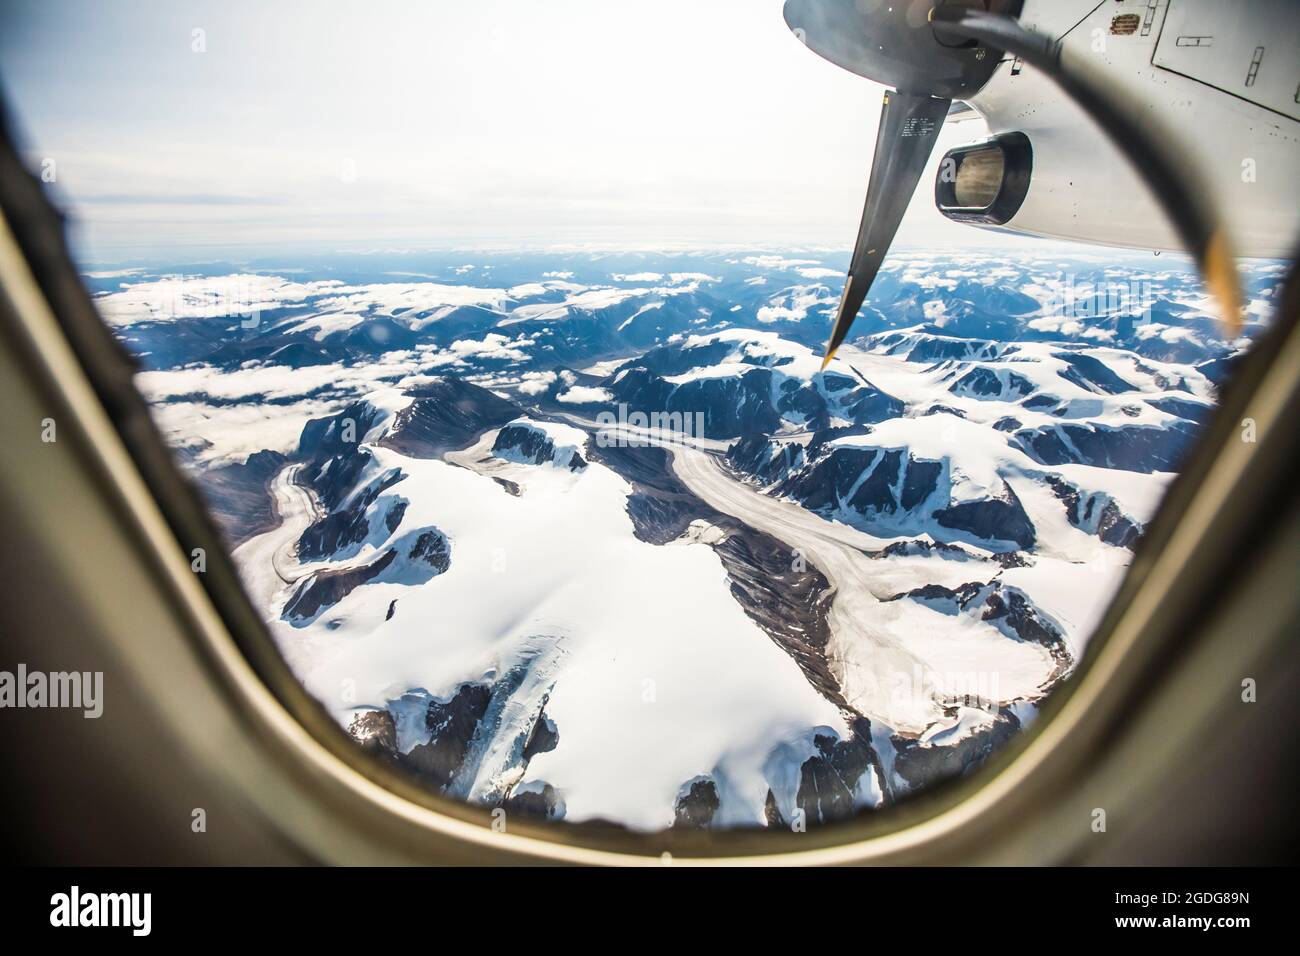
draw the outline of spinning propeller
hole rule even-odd
[[[846,337],[877,276],[954,99],[965,100],[977,94],[993,74],[1004,53],[1011,53],[1050,76],[1062,91],[1094,119],[1147,182],[1221,306],[1225,335],[1235,335],[1241,329],[1240,288],[1232,252],[1213,202],[1185,157],[1172,153],[1156,119],[1139,112],[1094,65],[1068,53],[1060,43],[1018,23],[1023,0],[786,0],[783,17],[794,34],[816,53],[840,67],[890,88],[884,97],[864,212],[822,368],[826,367]]]
[[[953,101],[973,94],[990,78],[999,57],[970,40],[938,38],[929,17],[936,0],[786,0],[783,15],[792,32],[813,51],[846,70],[891,88],[884,97],[863,217],[823,364],[824,369],[844,339],[866,298],[897,231]],[[1017,13],[1021,3],[992,1],[986,6],[997,12]]]

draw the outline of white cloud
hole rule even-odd
[[[195,365],[180,369],[141,372],[136,377],[137,386],[152,403],[174,396],[201,395],[216,399],[236,401],[246,399],[285,400],[327,391],[358,392],[373,387],[374,383],[417,371],[420,366],[413,353],[387,353],[380,362],[364,365],[327,364],[296,368],[280,365],[251,365],[229,372],[210,365]]]
[[[556,373],[552,371],[527,372],[516,389],[522,394],[532,396],[543,394],[556,379]]]
[[[403,317],[418,316],[431,320],[444,316],[429,315],[440,309],[468,306],[479,306],[498,311],[504,311],[509,294],[503,289],[483,289],[470,286],[457,286],[423,282],[419,283],[379,283],[339,287],[330,290],[331,295],[312,303],[317,308],[336,311],[367,312],[378,315],[392,316],[400,311]]]
[[[740,261],[745,264],[754,266],[761,269],[785,271],[800,267],[821,265],[818,259],[797,259],[787,258],[777,255],[766,254],[745,257]]]
[[[812,309],[820,305],[835,305],[839,300],[824,286],[798,286],[785,290],[780,294],[772,297],[767,305],[760,307],[756,314],[757,322],[768,324],[785,321],[802,321]]]
[[[533,340],[522,337],[512,340],[501,334],[489,333],[481,341],[467,340],[458,340],[450,345],[450,352],[459,357],[472,357],[512,361],[527,361],[530,355],[520,348],[533,344]]]
[[[573,404],[583,404],[609,402],[613,400],[613,394],[605,389],[597,387],[581,386],[574,386],[556,397],[559,402]]]
[[[232,274],[224,276],[206,277],[177,275],[132,284],[121,291],[95,296],[95,303],[100,313],[110,324],[124,326],[140,322],[224,316],[245,317],[259,312],[297,303],[332,290],[342,284],[336,280],[300,283],[269,275]]]

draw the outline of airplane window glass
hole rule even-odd
[[[1228,332],[1191,259],[1141,231],[1164,229],[1148,197],[1105,196],[1148,217],[1111,221],[1067,189],[1053,214],[1032,184],[1098,186],[1101,165],[1123,166],[1094,130],[1080,153],[993,120],[1019,108],[1005,63],[970,116],[946,116],[954,90],[890,96],[874,154],[911,157],[873,181],[863,242],[853,249],[881,89],[820,60],[816,29],[792,41],[777,4],[725,5],[758,59],[725,52],[722,74],[684,64],[691,81],[643,82],[641,52],[627,64],[508,3],[559,54],[525,55],[523,39],[501,38],[547,95],[570,98],[539,119],[546,98],[454,55],[482,88],[417,55],[408,31],[348,13],[373,73],[329,80],[343,53],[339,33],[266,11],[225,12],[207,26],[176,18],[169,37],[117,35],[85,51],[33,12],[28,52],[7,63],[4,79],[30,140],[29,164],[76,219],[85,282],[104,321],[141,364],[136,383],[222,531],[250,600],[291,669],[356,744],[446,796],[539,819],[632,828],[810,828],[889,808],[975,768],[1034,721],[1045,699],[1074,673],[1167,488],[1215,409],[1218,392],[1267,321],[1286,269],[1275,253],[1241,260],[1245,324]],[[296,70],[268,62],[258,31],[310,33]],[[818,99],[803,120],[728,105],[747,83],[786,105]],[[68,81],[38,88],[29,55],[75,51]],[[156,110],[141,111],[137,82],[153,71],[169,78]],[[79,74],[111,54],[139,62],[91,85]],[[724,36],[728,17],[690,7],[701,28]],[[598,93],[558,56],[609,76]],[[699,50],[668,17],[661,37]],[[1108,40],[1146,46],[1157,39],[1139,30]],[[473,37],[492,17],[457,13]],[[819,158],[842,136],[850,162]],[[944,47],[983,71],[974,46]],[[711,119],[681,119],[695,94]],[[431,9],[424,44],[450,13]]]

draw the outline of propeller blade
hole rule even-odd
[[[884,98],[864,212],[843,295],[836,316],[822,368],[826,367],[844,339],[864,302],[897,231],[937,139],[951,103],[951,99],[887,91]]]

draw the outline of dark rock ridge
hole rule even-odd
[[[876,552],[865,552],[869,558],[884,559],[895,557],[930,557],[935,556],[958,561],[991,561],[1004,568],[1029,566],[1033,560],[1017,551],[998,552],[991,554],[977,553],[961,545],[916,539],[895,541]]]
[[[295,460],[308,463],[320,463],[339,456],[350,456],[355,453],[368,432],[384,417],[384,412],[364,401],[358,401],[350,404],[336,414],[308,421],[304,427],[300,437]]]
[[[1054,411],[1064,406],[1064,401],[1059,396],[1041,393],[1033,395],[1025,400],[1020,404],[1026,409],[1036,411]]]
[[[307,462],[299,471],[296,479],[297,483],[313,492],[320,506],[328,513],[339,508],[352,493],[361,477],[374,462],[374,456],[369,450],[358,446],[350,448],[320,460]]]
[[[379,498],[383,493],[406,479],[405,473],[394,467],[361,482],[376,463],[373,453],[358,443],[379,420],[380,412],[365,403],[357,403],[334,416],[310,421],[304,429],[299,445],[299,456],[305,460],[297,480],[312,492],[324,512],[306,528],[296,544],[299,561],[344,560],[358,553],[367,540],[381,545],[400,529],[409,503],[403,498]],[[409,585],[423,583],[450,567],[450,541],[436,528],[412,529],[393,541],[383,552],[356,566],[317,571],[304,578],[282,611],[282,618],[297,626],[306,626],[361,586],[380,579]]]
[[[435,527],[409,532],[375,558],[358,566],[325,570],[312,573],[303,581],[285,606],[281,617],[296,626],[304,626],[312,622],[325,610],[341,601],[357,588],[370,582],[380,580],[411,585],[424,583],[450,568],[450,543],[445,534]]]
[[[831,584],[818,569],[795,557],[785,543],[731,519],[720,519],[718,523],[728,534],[713,547],[727,571],[730,590],[747,615],[795,661],[811,684],[830,701],[848,709],[837,681],[830,669],[824,652],[830,635],[827,619],[831,603]]]
[[[777,441],[764,436],[751,436],[740,439],[728,448],[726,458],[732,468],[753,477],[765,485],[775,483],[806,464],[806,453],[804,447],[798,443]]]
[[[552,439],[541,429],[525,424],[510,424],[500,430],[491,450],[495,453],[509,452],[519,459],[535,464],[554,463],[575,472],[585,469],[587,463],[579,451],[572,449],[557,449]]]
[[[503,478],[499,476],[493,476],[493,481],[505,490],[505,492],[513,497],[520,497],[523,492],[521,486],[517,483]]]
[[[870,337],[869,343],[872,348],[880,349],[886,353],[905,357],[911,361],[921,363],[933,363],[947,361],[996,360],[1016,352],[1015,346],[984,340],[952,337],[915,331],[881,333]]]
[[[448,700],[432,699],[429,703],[425,718],[429,739],[412,747],[401,762],[435,788],[444,791],[452,784],[464,764],[471,742],[487,712],[493,694],[491,686],[481,683],[468,683],[458,686]]]
[[[1017,495],[1004,481],[998,493],[982,500],[950,503],[946,495],[948,462],[914,458],[906,448],[876,448],[866,444],[838,445],[821,443],[815,438],[804,450],[776,440],[742,439],[728,448],[727,461],[735,469],[756,479],[775,495],[786,497],[823,516],[850,516],[869,531],[893,529],[920,533],[928,519],[983,541],[1012,543],[1021,549],[1032,548],[1037,534]]]
[[[903,449],[886,449],[852,446],[832,446],[822,456],[788,478],[774,489],[776,494],[795,499],[809,509],[822,514],[843,510],[857,513],[867,519],[886,514],[898,514],[914,510],[936,493],[944,467],[942,462],[914,459]]]
[[[870,723],[864,718],[856,718],[850,738],[841,741],[835,734],[819,734],[813,739],[818,752],[807,759],[801,767],[796,802],[809,824],[824,824],[848,818],[856,812],[854,794],[862,773],[880,771],[879,759],[870,744]]]
[[[704,415],[705,437],[720,438],[749,433],[770,433],[781,425],[781,416],[771,403],[771,370],[755,368],[734,377],[703,379],[677,384],[668,382],[646,369],[634,367],[625,371],[608,387],[616,401],[626,405],[631,412],[695,415],[698,411]]]
[[[1064,505],[1067,517],[1072,525],[1098,537],[1105,543],[1133,550],[1143,530],[1141,525],[1122,513],[1117,503],[1104,492],[1087,493],[1058,475],[1048,474],[1045,480],[1055,495]]]
[[[1016,372],[1008,370],[997,370],[984,366],[976,366],[956,380],[950,387],[950,391],[957,395],[979,398],[994,398],[1011,401],[1030,395],[1037,388],[1032,381]]]
[[[414,562],[421,562],[433,570],[435,574],[444,573],[450,566],[450,543],[445,534],[436,529],[426,529],[416,533],[414,542],[408,554],[409,559]]]
[[[1193,400],[1169,397],[1148,400],[1148,404],[1163,412],[1203,425],[1207,422],[1216,408],[1211,404]]]
[[[548,783],[543,783],[540,789],[514,790],[500,805],[510,814],[546,820],[559,820],[564,818],[564,804],[558,791]]]
[[[473,444],[483,432],[507,424],[520,416],[522,410],[518,406],[486,389],[452,376],[446,376],[432,383],[406,392],[414,401],[397,415],[391,428],[380,444],[413,458],[437,458],[449,451],[461,450]]]
[[[365,401],[353,403],[334,415],[310,420],[303,428],[294,460],[303,464],[296,478],[298,484],[311,490],[325,513],[337,512],[346,500],[353,495],[362,476],[374,463],[374,456],[361,444],[368,434],[383,418],[385,413]],[[403,475],[389,471],[379,481],[383,486],[373,490],[369,500],[359,510],[312,531],[306,543],[308,550],[323,548],[328,541],[336,539],[344,543],[356,530],[351,524],[383,490],[400,480]]]
[[[371,507],[382,492],[405,478],[400,469],[392,468],[374,479],[354,494],[348,504],[319,518],[306,528],[298,540],[297,551],[299,559],[305,561],[345,556],[351,545],[358,545],[371,535],[374,519],[380,516],[371,514]],[[397,529],[405,513],[407,502],[399,499],[392,502],[382,516],[383,527],[390,533]],[[369,458],[369,453],[357,453],[355,460]],[[340,472],[351,471],[346,465],[341,465]],[[339,498],[336,493],[330,498]]]
[[[960,409],[940,404],[936,404],[928,406],[923,414],[927,416],[942,414],[951,415],[963,419],[968,419],[967,414]]]
[[[877,781],[884,781],[883,766],[871,743],[871,724],[865,717],[852,716],[849,737],[842,740],[831,728],[819,728],[813,732],[813,753],[799,765],[792,805],[782,810],[782,800],[770,787],[765,797],[764,816],[767,827],[774,829],[802,829],[808,826],[824,825],[848,819],[863,809],[856,805],[856,795],[863,773],[873,773]],[[712,826],[721,804],[718,782],[713,774],[704,774],[687,781],[682,785],[674,804],[674,829],[706,829]],[[881,799],[888,799],[888,785],[881,783]]]
[[[894,750],[891,771],[902,785],[896,788],[897,796],[920,791],[939,783],[971,773],[985,762],[989,756],[1010,741],[1021,728],[1020,722],[1009,708],[1000,708],[990,725],[976,730],[952,744],[941,746],[928,746],[915,739],[896,736],[890,737]]]
[[[447,697],[434,697],[417,688],[382,709],[353,717],[348,732],[365,748],[384,757],[431,788],[452,796],[467,798],[484,755],[501,733],[515,733],[508,769],[512,778],[522,777],[533,756],[553,750],[559,742],[559,728],[544,712],[549,692],[542,697],[534,715],[521,729],[507,719],[508,707],[536,659],[528,659],[499,677],[461,683]],[[522,788],[506,783],[478,795],[485,805],[544,819],[560,819],[565,811],[561,794],[550,785],[543,782]],[[421,739],[402,753],[396,733],[396,710],[409,712],[415,707]]]
[[[1165,427],[1137,425],[1115,426],[1086,423],[1063,423],[1016,431],[1014,437],[1016,444],[1034,460],[1046,465],[1077,463],[1136,472],[1175,471],[1198,434],[1195,422],[1176,420]]]
[[[1060,376],[1086,390],[1104,394],[1121,394],[1135,390],[1133,385],[1123,379],[1096,357],[1076,352],[1056,352],[1054,357],[1067,363],[1067,368]]]
[[[303,626],[315,620],[323,610],[338,603],[356,588],[375,578],[387,568],[397,556],[397,552],[390,549],[372,561],[357,567],[317,572],[309,575],[286,604],[282,616],[296,626]]]
[[[709,827],[720,804],[716,784],[711,778],[701,777],[688,782],[676,798],[674,809],[674,828],[695,829],[704,829]]]
[[[891,601],[907,599],[918,601],[944,614],[970,614],[993,626],[1012,639],[1040,645],[1048,649],[1057,665],[1046,683],[1050,683],[1066,671],[1072,662],[1063,630],[1057,622],[1036,606],[1022,590],[996,579],[986,582],[968,582],[956,588],[930,584],[885,599]]]
[[[811,430],[829,427],[832,417],[859,424],[879,422],[902,414],[904,404],[865,380],[833,372],[820,373],[807,380],[784,375],[779,369],[789,358],[746,351],[746,343],[723,341],[688,347],[670,346],[654,350],[623,366],[603,383],[617,401],[633,412],[704,415],[705,438],[723,438],[771,434],[787,421],[806,424]],[[750,368],[731,376],[697,378],[678,383],[665,380],[697,368],[716,364],[737,350]]]
[[[543,704],[543,710],[539,713],[526,741],[522,753],[524,760],[528,761],[538,754],[553,751],[559,743],[559,734],[557,726],[545,713]]]
[[[1012,542],[1024,551],[1032,548],[1036,541],[1036,532],[1018,497],[1008,484],[1003,483],[1001,495],[978,501],[962,502],[934,512],[934,516],[940,525],[957,530],[966,531],[978,538],[990,541]]]
[[[1110,500],[1101,508],[1096,520],[1096,532],[1103,542],[1133,550],[1142,532],[1142,527],[1122,513],[1114,500]],[[1090,499],[1084,509],[1080,519],[1086,524],[1092,520],[1092,513],[1095,509],[1095,500]]]
[[[863,773],[874,773],[881,785],[882,799],[890,800],[890,791],[879,756],[871,744],[871,724],[866,718],[857,716],[852,719],[849,739],[842,740],[828,727],[813,736],[815,752],[801,764],[793,811],[799,811],[804,825],[823,825],[846,819],[859,812],[854,797]],[[769,789],[765,802],[765,816],[767,827],[775,829],[796,827],[793,813],[787,818],[775,793]]]

